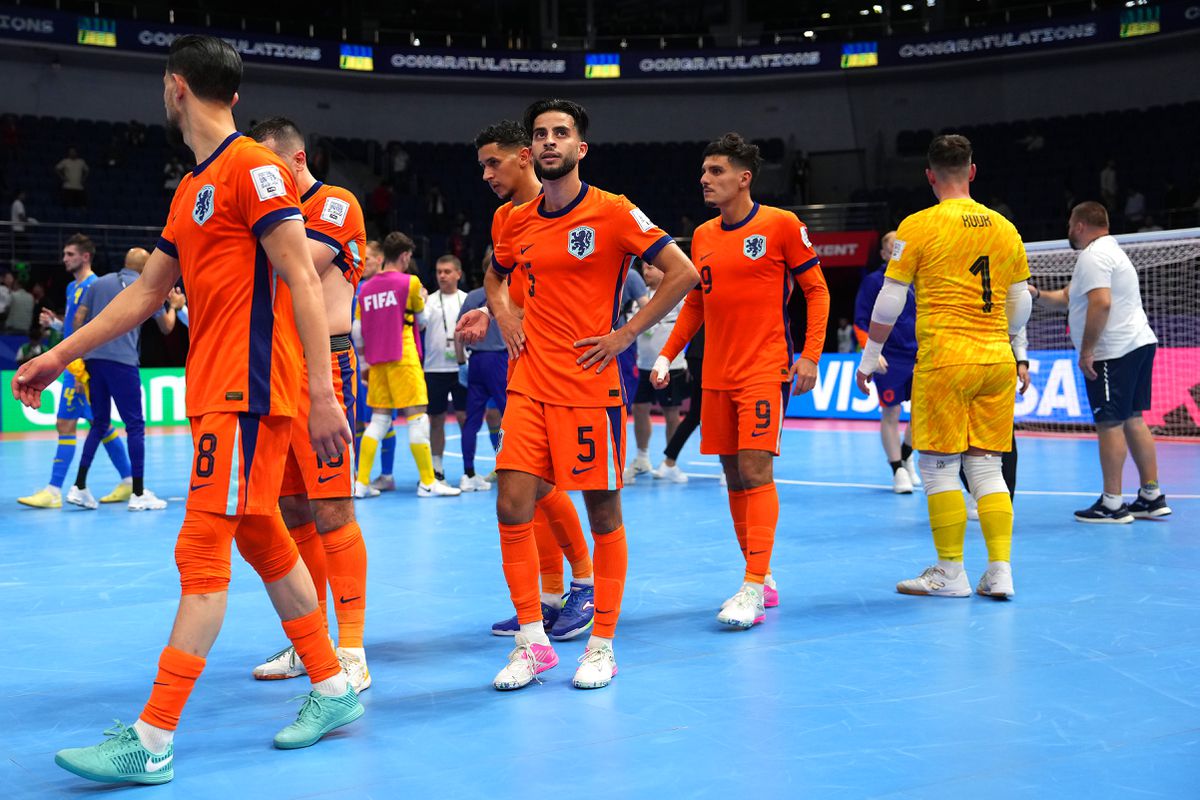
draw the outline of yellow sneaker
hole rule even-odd
[[[131,483],[127,483],[122,481],[108,494],[100,498],[100,503],[112,503],[125,502],[129,500],[132,494],[132,488]]]
[[[62,509],[62,497],[61,492],[51,492],[48,488],[44,488],[32,495],[18,498],[18,502],[24,505],[37,508]]]

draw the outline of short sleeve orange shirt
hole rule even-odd
[[[363,212],[357,198],[348,190],[317,181],[300,199],[308,238],[328,246],[335,253],[333,262],[352,286],[357,287],[362,274],[362,260],[366,245],[365,225]]]
[[[626,198],[583,184],[577,197],[560,211],[546,212],[543,197],[513,209],[500,232],[493,233],[497,251],[492,267],[505,276],[519,271],[525,280],[524,315],[525,348],[515,363],[509,389],[545,403],[582,407],[620,406],[624,401],[616,363],[611,363],[601,372],[582,369],[575,361],[585,350],[574,346],[577,340],[611,333],[619,313],[623,286],[634,256],[652,262],[672,239]]]
[[[299,195],[293,176],[273,152],[237,132],[226,139],[213,154],[184,177],[174,195],[169,216],[156,248],[178,260],[189,302],[190,346],[186,364],[188,416],[195,417],[211,412],[244,412],[262,415],[295,415],[304,359],[294,319],[290,291],[278,278],[258,238],[281,220],[302,220]]]

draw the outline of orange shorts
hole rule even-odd
[[[510,391],[507,396],[496,466],[497,470],[514,470],[536,475],[563,490],[619,490],[623,485],[626,414],[625,406],[599,407],[569,407],[542,403],[522,394]]]
[[[700,450],[702,454],[733,455],[740,450],[765,450],[779,456],[782,423],[790,388],[788,383],[767,383],[727,390],[703,388],[701,411],[701,441]]]
[[[305,495],[311,499],[352,498],[355,476],[352,453],[349,449],[332,461],[322,462],[316,455],[309,439],[308,424],[309,397],[306,371],[302,380],[297,416],[293,418],[290,443],[280,496]],[[356,357],[353,348],[330,353],[334,393],[343,407],[351,429],[355,429],[356,406],[355,387]]]
[[[190,419],[194,450],[187,504],[189,510],[205,511],[229,516],[277,514],[282,479],[291,436],[292,418],[284,416],[260,416],[248,413],[214,412]]]

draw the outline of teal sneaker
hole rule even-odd
[[[55,763],[66,770],[89,780],[107,783],[129,782],[143,784],[161,784],[173,780],[173,743],[169,744],[165,753],[155,755],[143,746],[134,727],[127,727],[118,720],[114,726],[103,733],[110,738],[95,746],[60,750],[55,757]]]
[[[327,733],[337,728],[350,723],[362,716],[365,710],[352,686],[347,688],[346,694],[336,697],[325,696],[316,691],[311,691],[307,696],[296,721],[283,729],[274,737],[274,745],[280,749],[296,749],[308,747],[314,744]]]

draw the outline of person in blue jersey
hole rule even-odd
[[[898,494],[911,494],[915,485],[920,485],[921,480],[913,462],[912,427],[908,426],[902,440],[899,430],[901,404],[911,399],[913,373],[917,354],[915,294],[910,286],[904,307],[882,354],[888,365],[886,373],[876,374],[875,381],[881,412],[881,437],[884,451],[893,472],[893,491]],[[865,343],[875,301],[884,283],[885,272],[896,238],[896,231],[890,231],[882,236],[880,251],[881,267],[865,276],[857,293],[855,308],[855,331],[861,344]]]
[[[80,417],[91,422],[92,414],[88,396],[88,374],[80,359],[70,364],[62,380],[62,391],[57,411],[57,444],[50,481],[47,486],[31,495],[17,498],[19,503],[36,508],[61,508],[63,500],[62,487],[74,456],[78,421]],[[65,242],[62,253],[63,265],[73,278],[67,288],[64,317],[59,318],[47,310],[42,311],[41,325],[62,333],[65,339],[75,328],[74,320],[79,302],[97,277],[92,268],[96,250],[94,243],[84,234],[75,234]],[[100,498],[101,503],[127,502],[132,494],[131,466],[125,445],[114,428],[109,425],[100,438],[122,481],[108,494]],[[72,486],[66,496],[67,502],[89,508],[86,498]]]

